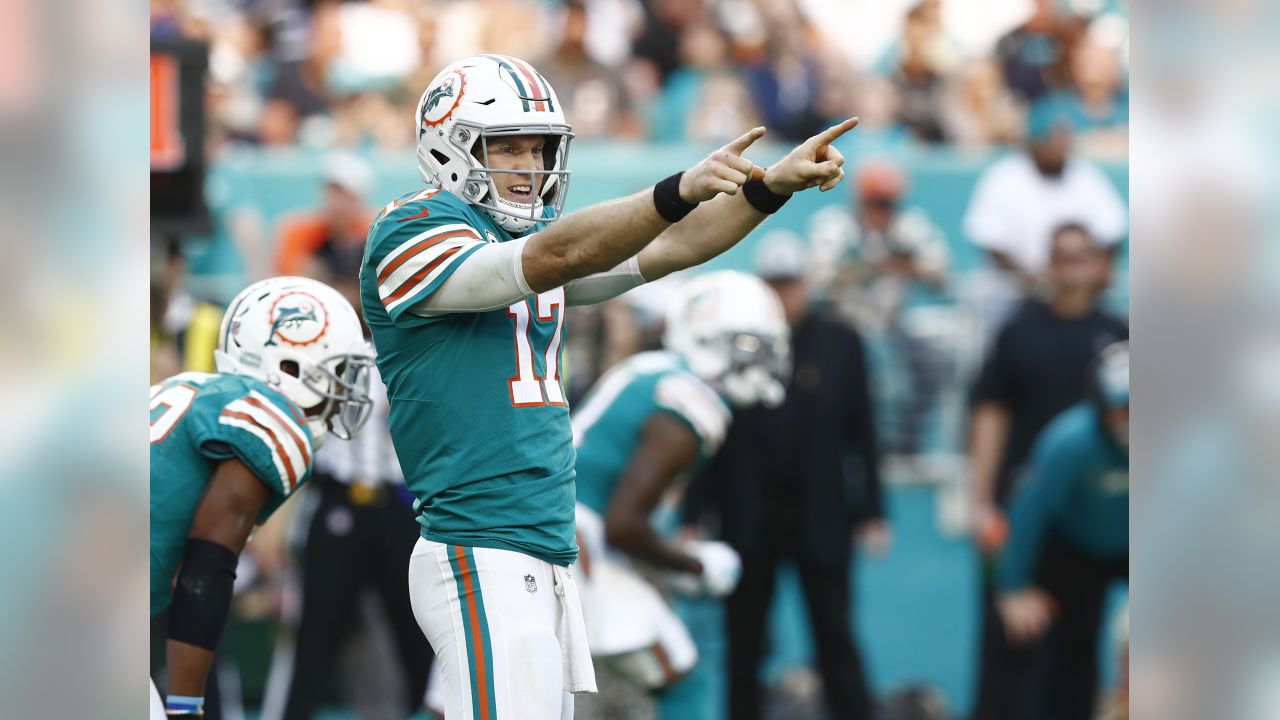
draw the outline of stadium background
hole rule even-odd
[[[769,233],[787,229],[806,239],[815,234],[814,213],[827,206],[851,206],[855,170],[868,159],[893,161],[910,179],[903,205],[921,208],[945,235],[952,263],[944,291],[913,294],[903,317],[947,359],[936,371],[945,374],[927,420],[927,439],[919,458],[886,458],[887,505],[895,543],[888,557],[858,560],[856,625],[873,688],[879,695],[911,683],[936,686],[957,714],[967,711],[975,669],[980,565],[965,528],[964,396],[988,334],[970,292],[987,261],[963,233],[962,220],[978,176],[997,159],[1019,149],[1029,103],[1012,81],[989,88],[981,71],[1005,62],[995,43],[1033,12],[1032,2],[690,2],[587,1],[586,53],[593,69],[627,95],[626,112],[606,111],[581,130],[572,147],[569,210],[629,193],[695,161],[759,119],[772,133],[747,154],[765,165],[806,133],[803,121],[783,132],[769,117],[814,117],[817,124],[851,111],[865,122],[838,145],[849,159],[850,181],[832,193],[800,195],[744,242],[703,268],[752,269],[754,247]],[[446,59],[480,50],[522,55],[543,69],[567,52],[561,40],[568,15],[562,3],[538,0],[343,3],[230,2],[152,2],[152,40],[179,36],[210,45],[209,72],[204,84],[207,225],[153,237],[153,292],[172,312],[153,316],[153,366],[169,369],[191,358],[185,346],[200,307],[217,308],[246,282],[271,273],[281,226],[292,216],[316,207],[323,193],[325,165],[337,150],[357,154],[373,168],[370,208],[420,183],[411,145],[410,111],[420,89]],[[241,689],[250,713],[261,698],[274,633],[270,582],[263,582],[255,601],[243,601],[223,647],[238,666]],[[813,654],[795,580],[787,570],[773,612],[773,650],[765,671],[771,684],[801,688]],[[273,82],[293,63],[315,62],[325,27],[345,38],[324,62],[324,106],[286,130],[272,124]],[[1081,18],[1082,33],[1113,51],[1118,93],[1124,92],[1126,7],[1112,2],[1044,3],[1060,18]],[[1079,136],[1079,144],[1127,199],[1128,173],[1124,120]],[[782,111],[758,79],[798,53],[803,83],[840,86],[843,92],[815,92],[798,108]],[[889,423],[899,409],[904,378],[890,348],[868,332],[878,417]],[[903,48],[920,40],[907,37],[907,13],[927,10],[933,92],[902,78]],[[990,107],[1014,107],[1010,126],[984,134],[966,131],[964,91],[972,85]],[[684,51],[664,79],[634,80],[647,56],[666,57],[653,47],[652,32],[666,32]],[[684,604],[709,662],[720,648],[714,603]],[[349,62],[374,51],[369,34],[407,22],[417,29],[417,42],[386,43],[413,57],[397,59],[384,49],[371,62]],[[1115,312],[1128,310],[1127,269],[1122,252],[1106,304]],[[687,717],[708,717],[724,682],[712,672],[696,675],[708,690]],[[700,122],[697,109],[727,96],[732,107],[715,121]],[[1046,97],[1077,92],[1068,79],[1044,88]],[[641,30],[626,48],[627,12]],[[705,96],[722,82],[738,94]],[[1052,55],[1040,59],[1046,69],[1066,60]],[[1104,672],[1114,675],[1114,656],[1106,656]],[[182,263],[163,261],[171,247]]]

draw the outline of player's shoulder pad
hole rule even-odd
[[[706,382],[684,369],[672,368],[661,373],[654,387],[654,399],[657,404],[683,419],[691,426],[702,442],[704,451],[708,454],[714,453],[722,443],[727,432],[732,418],[731,410],[722,398]]]
[[[643,351],[631,356],[624,361],[625,367],[635,375],[640,376],[667,372],[680,369],[680,359],[673,353],[664,350]]]
[[[378,298],[394,319],[414,304],[434,291],[466,257],[487,243],[498,239],[483,231],[484,226],[473,208],[448,192],[430,189],[409,197],[402,205],[384,213],[371,227],[369,245],[362,271],[362,282],[375,286]]]
[[[450,192],[434,188],[427,188],[398,196],[384,207],[371,225],[371,239],[409,232],[421,232],[432,227],[446,224],[461,223],[470,225],[478,231],[474,209],[464,201]]]
[[[230,445],[235,454],[274,492],[287,495],[301,483],[311,468],[313,453],[312,441],[303,412],[282,394],[261,381],[245,376],[222,376],[233,379],[222,383],[227,390],[234,384],[236,392],[225,393],[217,419],[218,430],[213,437]]]

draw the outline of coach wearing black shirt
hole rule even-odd
[[[970,458],[974,494],[975,526],[984,555],[992,555],[1003,542],[1006,501],[1036,438],[1051,419],[1085,397],[1087,367],[1104,347],[1129,337],[1127,325],[1097,308],[1097,298],[1106,281],[1109,264],[1107,251],[1097,246],[1084,227],[1069,223],[1054,231],[1047,278],[1048,300],[1031,299],[1000,329],[971,393]],[[982,656],[973,720],[1020,720],[1026,716],[1019,693],[1025,685],[1018,670],[1028,664],[1023,652],[1008,643],[994,604],[989,578],[984,578]]]
[[[788,557],[796,563],[807,604],[830,718],[853,720],[870,717],[870,700],[861,659],[853,636],[851,578],[855,531],[872,551],[885,549],[889,533],[883,519],[878,457],[862,340],[853,329],[811,307],[804,282],[804,251],[799,241],[785,234],[762,239],[758,265],[761,274],[779,293],[792,329],[792,375],[782,407],[757,407],[738,410],[723,446],[706,471],[690,488],[685,523],[694,521],[703,502],[719,516],[721,537],[742,556],[742,579],[726,603],[730,720],[753,720],[764,715],[764,702],[759,683],[759,666],[766,649],[767,621],[779,561]]]

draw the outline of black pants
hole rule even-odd
[[[813,633],[829,716],[833,720],[860,720],[871,716],[870,700],[861,659],[853,638],[852,625],[851,572],[852,550],[844,559],[833,563],[815,563],[802,557],[796,558]],[[729,662],[729,719],[734,720],[754,720],[763,716],[765,699],[759,683],[760,664],[766,650],[767,618],[774,591],[777,568],[784,544],[765,542],[766,552],[757,557],[744,557],[741,581],[725,605]]]
[[[302,577],[299,615],[284,718],[288,720],[310,719],[328,690],[327,685],[339,646],[356,613],[359,597],[364,589],[371,586],[379,591],[407,680],[406,717],[421,705],[432,655],[429,644],[413,617],[408,591],[407,564],[419,530],[408,504],[389,494],[369,504],[356,504],[346,486],[318,475],[308,492],[319,493],[319,503],[309,525],[299,561]]]
[[[1073,550],[1057,538],[1049,540],[1037,568],[1035,583],[1051,595],[1058,609],[1051,626],[1038,642],[1012,646],[1007,640],[997,607],[994,587],[986,581],[983,591],[983,626],[980,677],[972,720],[1092,720],[1098,696],[1098,644],[1108,589],[1113,582],[1128,578],[1128,558],[1096,559]]]

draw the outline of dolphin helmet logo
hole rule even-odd
[[[270,346],[282,344],[297,346],[309,345],[321,339],[327,330],[329,321],[328,312],[320,301],[308,293],[297,291],[293,291],[281,295],[272,306],[270,313],[271,325],[268,339],[265,345]]]
[[[429,91],[425,106],[428,111],[434,110],[436,106],[443,97],[455,97],[454,83],[454,76],[448,76],[439,87],[433,88]]]
[[[466,76],[458,69],[449,74],[437,85],[430,88],[420,102],[420,118],[421,124],[420,131],[428,127],[438,126],[447,120],[465,95],[467,87]]]

